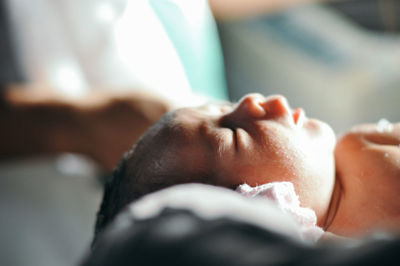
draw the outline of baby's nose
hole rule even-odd
[[[292,111],[287,100],[284,96],[280,95],[273,95],[266,98],[262,105],[267,115],[270,116],[276,117],[285,116],[292,113]]]
[[[234,127],[242,126],[256,119],[260,119],[264,117],[266,113],[263,107],[263,103],[265,102],[265,97],[260,94],[255,93],[251,94],[248,94],[242,98],[236,106],[233,111],[221,117],[220,124],[225,127],[236,128]]]
[[[254,94],[248,94],[241,99],[235,109],[230,113],[221,118],[221,123],[223,126],[232,127],[239,126],[245,124],[254,120],[263,119],[268,119],[288,116],[291,112],[287,99],[283,96],[279,95],[274,95],[267,97],[265,97],[260,94],[252,93]]]
[[[285,116],[292,112],[287,100],[284,96],[280,95],[273,95],[266,97],[260,94],[254,93],[252,94],[248,94],[241,99],[235,111],[239,115],[245,117],[259,118],[268,117],[276,117]]]
[[[241,116],[246,117],[262,118],[266,114],[265,110],[263,106],[265,102],[266,98],[262,95],[257,93],[251,93],[253,94],[248,94],[243,97],[239,102],[239,103],[234,112]]]

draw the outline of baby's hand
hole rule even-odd
[[[381,119],[378,123],[374,124],[366,124],[358,125],[354,127],[349,131],[347,135],[353,135],[358,136],[366,141],[367,144],[393,145],[396,146],[400,145],[400,123],[391,123],[385,119]]]
[[[377,177],[384,176],[388,178],[391,176],[395,176],[399,177],[400,171],[400,123],[390,123],[386,120],[382,120],[376,124],[366,124],[355,126],[341,138],[338,142],[335,153],[336,162],[340,172],[350,172],[358,176],[372,175]]]
[[[333,222],[328,230],[338,234],[350,236],[357,236],[368,233],[376,229],[393,230],[400,230],[400,123],[392,124],[384,120],[377,124],[367,124],[355,126],[338,140],[335,153],[337,176],[341,189],[339,208]]]

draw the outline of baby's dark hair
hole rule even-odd
[[[129,204],[143,196],[156,191],[178,184],[195,182],[230,187],[228,183],[223,179],[219,180],[212,171],[208,168],[208,164],[204,167],[197,163],[196,153],[186,152],[181,152],[185,147],[188,148],[193,141],[181,126],[174,118],[174,113],[172,112],[163,116],[154,126],[150,128],[128,152],[124,154],[120,162],[110,178],[105,182],[103,198],[97,215],[97,219],[95,225],[94,245],[100,233],[112,222],[119,212]],[[194,167],[186,162],[196,162]]]
[[[160,143],[168,143],[169,139],[175,133],[171,133],[171,128],[162,123],[158,123],[151,128],[143,136],[129,151],[124,154],[121,160],[109,179],[104,183],[104,192],[102,202],[98,211],[95,225],[94,244],[98,236],[123,208],[133,201],[147,194],[178,183],[177,179],[182,180],[183,178],[179,176],[179,171],[169,170],[163,171],[162,167],[153,164],[158,158],[163,156],[162,151],[164,146]],[[150,144],[158,143],[155,150]],[[163,119],[171,119],[171,116],[166,115]],[[156,136],[162,132],[162,139]]]
[[[152,139],[158,130],[156,126],[154,126],[127,152],[122,157],[122,158],[112,174],[104,184],[104,190],[102,200],[95,224],[94,237],[94,243],[99,235],[103,230],[127,204],[135,200],[148,193],[148,187],[146,190],[143,184],[139,186],[139,183],[143,183],[144,177],[147,173],[144,169],[144,162],[152,152],[147,150],[146,139]]]
[[[97,236],[103,229],[115,216],[119,212],[122,205],[123,199],[125,196],[118,193],[118,189],[124,176],[126,171],[127,159],[129,152],[124,154],[121,160],[116,168],[112,174],[105,182],[104,187],[103,198],[97,216],[95,224],[95,229],[94,234],[96,239]]]

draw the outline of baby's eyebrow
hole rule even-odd
[[[236,105],[236,103],[226,102],[216,102],[218,103],[213,103],[205,106],[207,111],[208,111],[212,113],[219,113],[222,111],[229,111],[233,109]],[[224,110],[226,108],[229,110]]]
[[[181,121],[180,123],[179,116],[179,109],[170,112],[163,116],[158,123],[161,126],[162,130],[170,132],[172,135],[173,133],[174,132],[180,132],[182,128]]]

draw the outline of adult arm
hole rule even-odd
[[[63,152],[69,152],[78,153],[89,156],[99,163],[105,170],[112,170],[122,155],[140,136],[144,131],[161,117],[166,112],[170,109],[170,105],[162,99],[150,94],[141,92],[121,93],[112,93],[98,90],[78,99],[67,98],[48,91],[15,86],[6,88],[0,100],[0,122],[1,126],[0,135],[0,159],[4,159],[41,154],[55,154]]]
[[[219,20],[230,20],[239,19],[252,16],[271,13],[298,5],[308,3],[315,2],[319,2],[322,0],[272,0],[268,1],[264,0],[210,0],[210,6],[212,10],[215,17]]]

